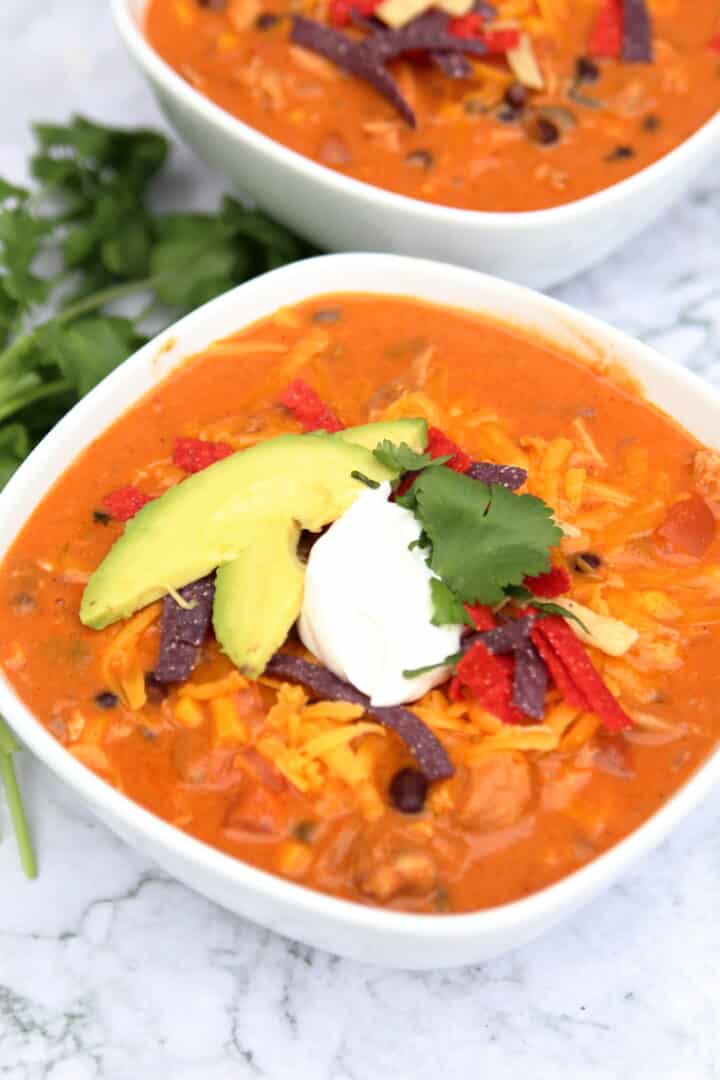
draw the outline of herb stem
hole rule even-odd
[[[22,866],[27,877],[31,879],[37,877],[37,863],[33,843],[18,784],[11,749],[19,745],[4,720],[0,716],[0,772],[5,792],[6,799],[14,829]]]
[[[66,306],[59,311],[52,321],[61,324],[87,313],[114,301],[125,298],[139,292],[151,290],[156,282],[155,276],[146,278],[107,287]]]

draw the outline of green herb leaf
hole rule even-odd
[[[48,342],[60,371],[64,374],[79,396],[83,396],[141,345],[144,339],[138,335],[132,322],[127,319],[110,316],[90,316],[76,321],[67,326],[56,327],[48,337]]]
[[[449,666],[451,667],[463,657],[463,652],[459,651],[438,662],[430,664],[414,669],[403,670],[402,675],[406,678],[413,678],[441,667]]]
[[[492,604],[502,602],[507,585],[520,585],[526,575],[535,575],[546,571],[550,564],[550,549],[561,540],[562,532],[553,522],[552,509],[535,496],[513,494],[501,485],[486,485],[448,469],[433,469],[422,472],[413,486],[416,514],[434,547],[428,563],[462,602]]]
[[[14,423],[0,426],[0,489],[4,486],[30,451],[30,441],[26,427],[18,423]]]
[[[438,578],[431,578],[430,583],[431,596],[433,607],[433,615],[430,621],[436,626],[466,624],[472,627],[473,623],[463,604],[450,589],[445,582]]]
[[[444,456],[433,459],[429,452],[419,453],[410,448],[407,443],[394,444],[386,438],[372,452],[381,464],[399,473],[410,472],[418,472],[431,466],[439,466],[450,460],[450,456]]]

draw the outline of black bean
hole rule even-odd
[[[655,114],[649,114],[642,120],[642,129],[648,132],[653,132],[659,129],[661,122],[660,118]]]
[[[156,678],[154,672],[145,672],[145,689],[148,702],[152,704],[159,704],[167,697],[168,691],[167,687]]]
[[[575,571],[579,573],[585,573],[589,571],[598,569],[602,564],[602,559],[596,554],[590,551],[577,554],[574,558],[572,566]]]
[[[291,831],[292,838],[301,843],[310,844],[312,840],[316,827],[316,823],[311,820],[301,820],[293,825]]]
[[[107,526],[111,520],[111,515],[103,511],[97,510],[93,510],[93,522]]]
[[[312,314],[311,319],[313,323],[322,324],[332,324],[337,322],[341,319],[342,313],[341,308],[329,308],[316,311]]]
[[[428,789],[428,782],[425,776],[418,770],[412,767],[407,767],[398,771],[392,778],[389,788],[389,792],[392,803],[401,813],[412,814],[420,812],[424,806]]]
[[[583,56],[578,58],[576,62],[575,73],[577,83],[593,83],[597,81],[600,75],[600,70],[598,66],[592,59]]]
[[[255,23],[256,29],[264,31],[274,28],[281,21],[281,17],[275,13],[265,12],[257,16]]]
[[[424,149],[416,149],[407,154],[405,158],[405,164],[412,167],[426,169],[430,169],[434,163],[434,156],[431,151]]]
[[[605,157],[605,161],[612,162],[630,159],[635,156],[635,152],[632,147],[624,145],[619,145]]]
[[[102,691],[95,696],[95,702],[98,707],[102,709],[111,709],[116,707],[119,699],[115,694],[109,691]]]
[[[552,121],[542,114],[536,114],[528,126],[528,133],[530,138],[541,145],[549,146],[558,142],[560,138],[560,130],[557,124]]]
[[[507,89],[504,96],[505,103],[511,108],[517,111],[521,111],[526,106],[528,99],[528,92],[526,88],[522,83],[514,82]]]

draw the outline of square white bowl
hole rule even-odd
[[[715,116],[676,149],[637,174],[589,197],[553,209],[518,213],[479,212],[452,208],[408,198],[345,176],[291,150],[239,120],[203,96],[167,64],[148,43],[143,31],[143,17],[149,0],[111,0],[115,22],[131,57],[149,82],[168,121],[201,158],[266,211],[324,249],[335,251],[381,251],[437,259],[485,271],[544,290],[599,262],[655,220],[689,189],[695,179],[708,168],[720,146],[720,113]]]
[[[696,376],[607,325],[526,288],[465,269],[397,256],[350,254],[321,257],[297,263],[252,280],[192,313],[148,343],[83,399],[36,448],[0,495],[0,560],[41,499],[78,455],[118,418],[189,355],[286,305],[336,291],[402,295],[490,315],[581,357],[605,356],[623,364],[643,385],[649,398],[705,443],[720,446],[720,395]],[[145,810],[86,769],[45,730],[0,671],[0,710],[29,749],[66,782],[112,830],[184,883],[227,908],[287,936],[341,955],[388,966],[424,969],[475,963],[530,940],[596,895],[663,838],[705,796],[720,777],[720,755],[716,751],[695,775],[647,822],[611,850],[562,881],[523,900],[473,914],[421,916],[388,911],[327,896],[256,869],[200,842]]]

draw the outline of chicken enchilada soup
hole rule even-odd
[[[650,165],[697,131],[720,108],[720,10],[713,0],[531,0],[283,0],[149,0],[145,32],[154,49],[198,91],[251,126],[301,154],[349,176],[407,196],[454,207],[490,211],[533,211],[567,203],[608,187]]]
[[[720,504],[720,458],[651,405],[621,371],[562,353],[518,330],[463,312],[397,296],[327,295],[278,312],[184,362],[85,451],[46,496],[6,556],[0,577],[0,662],[14,688],[68,753],[133,800],[199,840],[286,879],[351,900],[419,913],[472,911],[526,896],[586,864],[646,820],[710,754],[717,737],[720,554],[715,518]]]

